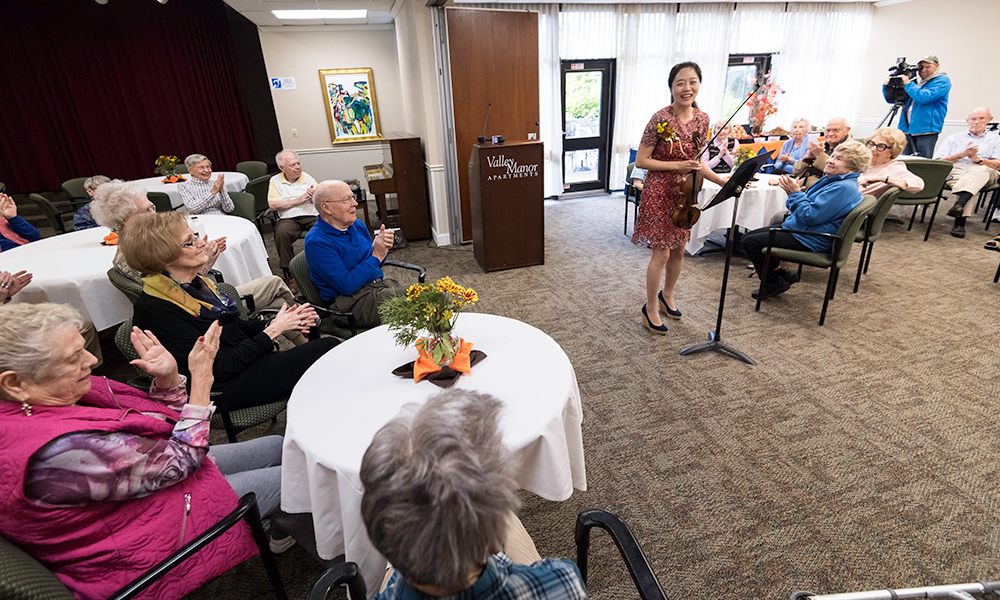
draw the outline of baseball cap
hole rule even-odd
[[[918,63],[923,62],[934,63],[938,63],[939,65],[939,60],[937,56],[932,54],[924,57],[919,60]]]

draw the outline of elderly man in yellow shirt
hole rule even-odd
[[[315,224],[318,213],[312,199],[316,181],[303,171],[297,154],[290,150],[283,150],[275,156],[276,164],[282,172],[270,178],[268,194],[268,204],[270,209],[278,212],[278,221],[274,230],[275,240],[279,258],[279,264],[291,289],[297,291],[294,280],[290,275],[288,267],[294,255],[293,244],[300,236]]]

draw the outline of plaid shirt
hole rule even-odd
[[[211,190],[214,185],[214,179],[205,181],[192,178],[178,185],[178,190],[189,213],[193,215],[223,215],[232,212],[234,208],[233,202],[224,188],[218,194],[212,194]]]
[[[528,566],[515,563],[503,553],[489,556],[486,568],[474,585],[450,597],[457,600],[540,600],[544,599],[583,600],[587,599],[587,592],[576,565],[568,559],[545,559]],[[407,585],[397,570],[382,593],[376,596],[375,600],[427,600],[433,598]]]

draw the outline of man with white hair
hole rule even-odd
[[[294,255],[293,245],[303,232],[311,229],[316,222],[318,212],[313,203],[313,191],[316,185],[315,179],[303,171],[297,154],[290,150],[283,150],[276,155],[275,160],[281,172],[270,179],[268,193],[268,207],[278,213],[278,221],[274,229],[275,241],[279,258],[279,265],[283,271],[290,287],[295,283],[288,271],[289,264]]]
[[[234,209],[234,204],[225,189],[224,174],[220,173],[216,179],[212,180],[212,162],[203,154],[191,154],[184,160],[190,179],[179,184],[178,191],[188,212],[193,215],[222,215],[231,213]]]
[[[996,132],[986,132],[986,126],[992,119],[991,111],[985,107],[978,107],[971,112],[967,118],[968,130],[949,136],[937,149],[934,158],[954,163],[948,181],[957,200],[947,214],[956,220],[950,235],[960,238],[965,238],[965,225],[967,217],[972,213],[974,206],[969,200],[978,194],[983,187],[997,182],[1000,165],[1000,138]]]
[[[381,267],[393,245],[394,233],[383,225],[373,239],[364,222],[357,219],[357,201],[350,187],[344,181],[324,181],[316,186],[313,201],[320,218],[305,238],[305,251],[311,279],[316,285],[324,301],[333,304],[338,310],[354,313],[359,327],[368,328],[381,324],[378,308],[382,301],[392,296],[405,294],[405,287],[397,281],[384,278]]]

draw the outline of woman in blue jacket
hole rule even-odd
[[[782,224],[782,228],[807,232],[836,234],[845,218],[864,198],[859,192],[857,180],[861,172],[867,169],[871,159],[871,152],[860,142],[852,140],[839,144],[832,156],[828,159],[824,168],[824,177],[804,192],[795,180],[786,175],[781,177],[778,185],[789,194],[785,206],[791,211]],[[766,299],[787,291],[796,277],[780,268],[775,260],[765,265],[765,251],[769,236],[769,226],[750,232],[743,236],[742,245],[762,281],[760,289],[753,292],[754,299],[759,294]],[[827,238],[777,231],[774,246],[798,251],[817,252],[827,252],[833,243]]]

